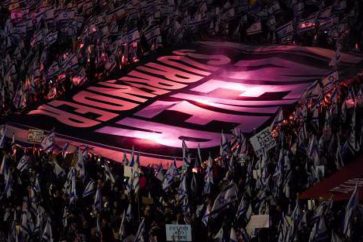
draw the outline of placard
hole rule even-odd
[[[39,143],[37,144],[41,143],[44,137],[44,131],[39,129],[29,129],[28,132],[27,138],[28,142],[35,143]]]
[[[124,166],[124,177],[131,177],[132,175],[132,167],[128,166]]]
[[[251,235],[254,233],[255,229],[265,228],[269,228],[270,223],[269,216],[270,215],[253,215],[250,220],[246,228],[248,234]]]
[[[255,135],[250,138],[250,142],[252,145],[255,152],[257,156],[261,156],[262,155],[271,149],[276,146],[276,142],[272,136],[271,134],[270,127],[267,127]]]
[[[166,224],[166,237],[167,241],[192,241],[191,230],[191,226],[186,224]]]
[[[142,197],[142,204],[147,205],[152,205],[154,202],[153,198],[151,197]]]

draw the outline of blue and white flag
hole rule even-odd
[[[125,236],[126,233],[125,228],[125,224],[126,214],[125,209],[123,212],[121,221],[120,226],[118,232],[118,236],[119,240],[123,240]]]
[[[4,193],[6,196],[6,198],[9,198],[11,196],[13,189],[13,180],[12,175],[10,172],[8,175],[4,176],[4,182],[5,184],[4,189]]]
[[[69,200],[70,204],[71,204],[75,203],[78,197],[77,198],[76,183],[76,170],[72,167],[68,176],[69,188],[70,188],[69,193]]]
[[[220,151],[220,156],[224,157],[224,156],[228,155],[229,148],[229,144],[224,134],[223,130],[222,129],[221,136]]]
[[[1,162],[0,171],[0,175],[3,175],[5,178],[8,174],[8,168],[6,155],[3,155],[2,164]]]
[[[137,232],[135,236],[134,242],[144,242],[145,240],[145,220],[143,217],[139,225]]]
[[[55,133],[53,130],[50,134],[44,137],[41,143],[42,148],[45,150],[47,150],[53,146],[55,142]]]
[[[88,183],[83,192],[82,197],[86,197],[92,195],[94,192],[95,194],[96,189],[95,182],[91,179]]]
[[[211,210],[211,214],[217,214],[224,209],[237,200],[237,196],[238,190],[237,186],[235,183],[231,182],[226,189],[220,192],[216,198],[213,205]]]
[[[178,190],[178,200],[181,201],[186,197],[188,196],[188,189],[187,178],[187,174],[183,174],[182,177]]]
[[[107,162],[105,162],[104,165],[104,169],[106,177],[106,179],[111,181],[112,185],[113,184],[115,183],[115,179],[113,175]]]
[[[50,220],[51,219],[48,219],[46,224],[42,235],[42,239],[44,239],[46,241],[52,242],[54,241],[52,231]]]
[[[262,33],[262,28],[261,21],[257,21],[254,23],[249,27],[248,27],[246,31],[247,35],[253,35],[257,34]]]
[[[129,222],[131,222],[133,219],[134,218],[132,210],[132,206],[131,202],[130,202],[126,211],[126,220]]]
[[[246,198],[245,200],[245,196],[242,196],[242,197],[239,204],[237,209],[236,218],[238,219],[242,217],[247,217],[245,216],[248,210],[249,204],[247,200]]]
[[[207,195],[211,193],[211,190],[214,183],[213,175],[212,164],[213,166],[213,161],[210,155],[207,162],[206,174],[205,172],[204,181],[204,185],[203,194],[205,194]]]
[[[239,241],[237,237],[235,229],[232,227],[230,233],[229,242],[238,242]]]
[[[44,46],[50,46],[55,43],[58,39],[58,32],[56,31],[54,32],[48,32],[45,36],[44,41],[43,39]]]
[[[344,223],[343,232],[349,239],[351,236],[351,221],[352,215],[354,211],[357,207],[359,203],[359,199],[358,182],[355,186],[354,191],[353,191],[349,200],[346,207],[345,212]]]
[[[66,174],[63,168],[57,163],[56,159],[54,159],[53,162],[54,166],[53,171],[57,177],[61,177],[66,175]]]
[[[351,122],[350,127],[351,125],[350,134],[348,140],[347,140],[349,148],[351,149],[352,153],[355,153],[359,151],[360,149],[360,145],[359,141],[360,141],[357,136],[356,127],[356,108],[354,108],[353,113],[351,118]]]
[[[19,161],[17,167],[17,169],[21,172],[22,172],[28,168],[29,166],[30,159],[29,156],[25,155],[23,155]]]
[[[324,92],[326,92],[332,89],[335,84],[336,84],[339,79],[339,73],[336,71],[332,73],[327,76],[328,77],[323,78],[322,83],[324,88]]]
[[[82,178],[86,177],[85,176],[85,171],[84,156],[80,148],[78,148],[77,155],[77,166],[76,168],[78,172],[79,170],[79,176]]]
[[[289,22],[281,26],[276,29],[276,35],[280,40],[281,43],[286,44],[290,43],[292,40],[293,35],[294,31],[294,27],[293,26],[292,21]]]
[[[4,148],[5,141],[6,137],[6,126],[4,125],[1,130],[0,139],[0,147],[1,149]],[[5,95],[4,93],[3,95]]]
[[[183,164],[183,170],[187,170],[188,168],[191,164],[189,154],[190,156],[189,151],[189,150],[186,144],[185,140],[182,140],[182,148]]]
[[[165,177],[163,181],[162,186],[163,190],[165,191],[169,190],[170,186],[174,183],[174,180],[177,176],[178,172],[176,166],[176,164],[175,159],[174,161],[170,166],[165,175]]]
[[[93,207],[95,211],[101,212],[100,211],[102,210],[102,197],[100,189],[98,188],[95,194]]]

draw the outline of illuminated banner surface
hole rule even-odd
[[[284,46],[254,47],[226,42],[200,42],[185,48],[164,53],[139,64],[117,78],[93,83],[72,95],[49,102],[28,113],[25,117],[13,117],[11,123],[21,127],[50,130],[54,127],[57,134],[86,143],[101,145],[110,149],[128,150],[133,147],[143,153],[152,156],[164,155],[168,157],[180,157],[182,140],[186,140],[187,146],[193,150],[200,144],[201,149],[214,151],[220,142],[220,135],[222,128],[226,136],[230,136],[230,130],[238,126],[244,133],[257,132],[270,122],[272,117],[280,107],[294,104],[314,81],[331,73],[328,64],[335,52],[328,50],[310,47]],[[342,65],[358,64],[362,60],[358,57],[342,54]]]

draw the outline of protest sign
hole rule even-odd
[[[192,241],[191,231],[191,227],[190,225],[182,224],[166,224],[166,237],[167,241]]]
[[[270,223],[269,216],[270,215],[253,215],[250,220],[246,228],[248,234],[251,235],[254,233],[255,229],[265,228],[269,228]]]
[[[29,129],[28,132],[27,138],[28,142],[35,143],[41,143],[44,137],[44,131],[39,129]]]
[[[124,166],[124,177],[131,177],[132,173],[132,167],[128,166]]]
[[[276,146],[276,142],[273,138],[269,127],[267,127],[255,135],[250,138],[250,141],[257,156],[259,156],[265,153],[269,150]]]

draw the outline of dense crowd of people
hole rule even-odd
[[[46,150],[39,147],[23,147],[5,138],[4,129],[0,138],[1,163],[0,172],[0,241],[166,241],[165,224],[191,224],[193,241],[363,241],[363,218],[359,204],[357,186],[348,202],[334,202],[333,199],[308,201],[299,199],[298,194],[344,166],[360,154],[363,146],[363,74],[341,84],[338,80],[316,82],[305,94],[292,113],[280,109],[271,125],[271,132],[278,145],[257,157],[248,139],[238,130],[233,130],[233,140],[227,140],[222,136],[220,154],[212,157],[194,150],[189,150],[183,141],[183,166],[177,167],[174,161],[169,167],[142,166],[136,151],[119,163],[107,160],[94,154],[86,147],[78,147],[76,152],[68,153],[66,147],[58,151],[53,146]],[[19,1],[0,2],[0,44],[1,116],[29,109],[40,103],[53,99],[89,82],[100,80],[125,69],[131,64],[162,47],[182,45],[192,40],[214,37],[251,43],[289,43],[330,47],[346,50],[359,50],[362,42],[362,23],[359,18],[362,3],[358,1],[303,1],[299,0],[259,1],[105,1],[99,0],[69,1]],[[250,230],[249,223],[253,215],[269,215],[269,227]],[[336,58],[332,66],[339,71],[339,64]]]
[[[363,224],[359,204],[357,185],[348,202],[336,203],[332,199],[325,201],[317,199],[313,202],[299,199],[298,194],[328,175],[341,168],[359,154],[363,144],[362,108],[363,74],[343,83],[336,82],[325,86],[318,82],[308,90],[291,115],[287,117],[282,109],[271,124],[272,134],[278,144],[274,148],[257,157],[247,138],[238,130],[233,130],[234,138],[227,141],[222,134],[220,153],[217,157],[207,157],[198,150],[192,153],[183,141],[183,166],[177,167],[174,161],[165,171],[161,165],[157,167],[141,166],[138,153],[134,151],[129,158],[126,154],[122,163],[108,161],[91,153],[86,146],[73,153],[66,153],[67,147],[57,152],[48,145],[46,150],[34,147],[26,148],[18,146],[14,140],[1,139],[2,161],[0,168],[0,208],[1,212],[0,239],[10,241],[165,241],[165,224],[191,224],[193,241],[363,241]],[[250,220],[253,215],[269,215],[269,228],[248,230]]]
[[[229,0],[224,1],[202,0],[186,1],[144,0],[130,1],[116,0],[112,1],[98,0],[75,1],[71,0],[26,1],[18,0],[9,0],[0,2],[0,56],[2,60],[0,67],[1,93],[1,116],[28,109],[65,94],[70,90],[85,83],[103,79],[113,73],[125,70],[128,66],[161,47],[173,47],[186,44],[193,40],[213,38],[241,41],[254,44],[269,43],[290,43],[334,47],[337,39],[341,39],[345,50],[359,49],[362,43],[362,23],[359,18],[362,5],[358,0],[335,1],[331,0],[276,0],[272,1],[248,0],[239,1]]]

